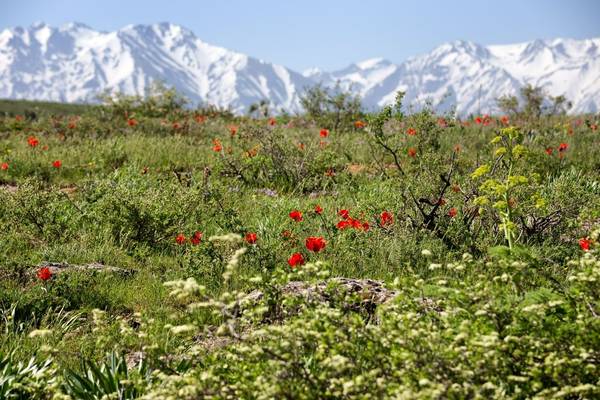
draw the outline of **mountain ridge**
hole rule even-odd
[[[380,57],[357,62],[336,71],[323,71],[317,68],[301,72],[201,41],[190,29],[166,22],[151,24],[131,24],[115,31],[99,31],[81,23],[73,22],[56,27],[37,22],[27,28],[17,27],[0,30],[0,98],[80,102],[96,102],[98,94],[107,91],[143,95],[155,80],[161,80],[174,87],[194,103],[209,104],[232,109],[236,113],[244,113],[251,104],[268,99],[273,109],[300,113],[300,97],[305,89],[319,83],[329,87],[338,86],[360,95],[367,109],[375,109],[393,102],[398,89],[406,92],[405,103],[417,110],[429,102],[440,112],[455,109],[458,114],[498,113],[496,98],[506,95],[517,95],[524,85],[540,86],[551,96],[565,95],[573,104],[571,113],[598,112],[600,108],[600,38],[582,39],[540,39],[514,44],[486,46],[469,41],[459,40],[442,44],[427,53],[411,57],[398,65]]]

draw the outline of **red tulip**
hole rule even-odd
[[[61,168],[62,164],[63,163],[59,160],[55,160],[52,164],[54,168]]]
[[[185,244],[186,240],[186,237],[181,233],[180,233],[176,236],[175,240],[177,244],[181,245]]]
[[[221,152],[222,151],[222,147],[221,142],[217,139],[213,139],[213,151],[217,152]]]
[[[380,224],[382,227],[387,225],[391,225],[393,222],[393,218],[392,214],[387,211],[383,211],[380,215]]]
[[[326,242],[323,237],[308,237],[306,240],[305,244],[307,249],[311,251],[316,253],[321,251],[326,246]]]
[[[558,151],[561,152],[566,151],[568,149],[569,145],[566,143],[561,143],[558,148]]]
[[[341,230],[344,229],[345,229],[351,226],[351,222],[348,220],[342,220],[337,223],[336,227]]]
[[[257,234],[252,232],[251,233],[247,233],[245,236],[245,241],[249,244],[255,244],[257,240]]]
[[[451,208],[448,212],[448,216],[451,216],[449,217],[454,218],[457,214],[457,209],[453,207],[454,208]]]
[[[579,240],[579,244],[582,250],[587,252],[588,251],[590,250],[591,240],[587,238],[583,238]]]
[[[203,235],[200,231],[196,231],[190,239],[190,242],[194,245],[198,245],[201,241],[201,239]],[[185,236],[183,240],[185,241]],[[180,244],[182,244],[181,242]]]
[[[319,133],[321,137],[325,138],[326,137],[329,135],[329,130],[325,129],[321,129]]]
[[[297,210],[294,210],[289,213],[289,217],[295,221],[298,222],[302,221],[302,212],[301,212]]]
[[[39,144],[39,140],[34,136],[31,136],[27,139],[29,146],[34,147],[35,147]]]
[[[45,281],[49,280],[52,276],[52,274],[51,270],[47,267],[42,267],[37,271],[37,275],[40,280]]]
[[[1,170],[8,170],[9,166],[9,164],[5,162],[1,164],[0,167]]]
[[[343,209],[338,212],[338,215],[344,219],[349,219],[349,211],[347,209]]]
[[[303,255],[300,253],[294,253],[289,257],[288,262],[288,263],[292,268],[303,265],[305,262]]]

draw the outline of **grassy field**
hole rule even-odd
[[[92,105],[63,103],[21,100],[16,100],[0,99],[0,116],[13,117],[20,115],[26,117],[35,117],[39,114],[43,115],[47,115],[51,114],[56,115],[78,115],[82,113],[87,112],[95,108],[96,107]]]
[[[600,397],[600,264],[596,250],[600,225],[600,133],[598,116],[508,115],[461,118],[426,111],[404,115],[399,104],[372,115],[353,110],[271,118],[236,117],[216,110],[187,110],[132,102],[92,108],[51,107],[26,117],[13,111],[31,107],[0,103],[0,168],[0,398],[82,399],[315,398],[540,398],[592,399]]]

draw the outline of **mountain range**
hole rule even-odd
[[[466,41],[459,41],[443,44],[428,53],[410,58],[398,65],[379,57],[359,62],[337,71],[322,71],[316,68],[301,72],[203,42],[192,31],[174,24],[130,25],[113,32],[98,31],[80,23],[71,23],[58,27],[37,23],[27,28],[17,27],[0,30],[0,98],[43,100],[67,102],[95,102],[104,91],[144,95],[154,81],[159,80],[175,88],[196,104],[211,104],[243,114],[251,104],[267,99],[274,110],[301,111],[300,99],[304,90],[317,84],[349,90],[361,96],[366,109],[375,109],[393,102],[397,90],[406,91],[405,104],[416,110],[429,103],[439,111],[454,109],[461,115],[498,112],[496,98],[505,95],[517,95],[521,87],[528,84],[542,87],[549,96],[564,95],[572,104],[571,113],[598,112],[600,108],[600,38],[579,40],[567,39],[537,40],[516,44],[486,46]]]

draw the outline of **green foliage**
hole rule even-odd
[[[336,132],[352,130],[354,126],[354,122],[358,120],[362,114],[361,109],[361,102],[359,97],[351,94],[350,92],[342,91],[338,86],[331,90],[319,85],[306,89],[300,100],[301,105],[308,118],[316,122],[319,127],[329,129]]]
[[[145,96],[117,94],[115,95],[108,93],[101,96],[101,100],[105,103],[108,110],[112,115],[121,117],[126,116],[163,117],[170,114],[182,112],[188,100],[177,92],[174,88],[168,88],[162,81],[154,81],[148,92]]]
[[[105,398],[132,399],[137,398],[141,395],[130,375],[126,361],[124,356],[119,356],[113,352],[109,355],[104,363],[98,365],[93,362],[85,361],[82,362],[81,371],[69,370],[65,372],[64,383],[64,389],[66,393],[73,398],[88,400],[96,400]]]

